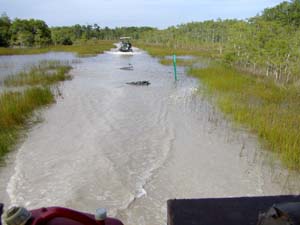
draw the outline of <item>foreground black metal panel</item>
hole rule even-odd
[[[300,196],[294,196],[291,195],[287,196],[274,196],[252,197],[228,198],[195,199],[182,199],[168,200],[167,204],[168,208],[168,225],[256,225],[258,221],[258,216],[260,212],[266,212],[274,203],[291,202],[300,202]]]

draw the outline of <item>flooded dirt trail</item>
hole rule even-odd
[[[107,53],[91,58],[86,58],[71,71],[74,79],[61,85],[62,95],[55,104],[41,113],[44,121],[33,128],[24,142],[16,152],[9,165],[0,172],[0,180],[8,182],[1,185],[2,189],[0,195],[7,205],[21,204],[31,208],[53,205],[70,207],[80,210],[92,212],[98,207],[107,207],[110,215],[119,217],[126,225],[157,225],[166,223],[166,201],[170,198],[191,198],[229,196],[262,195],[299,193],[298,177],[281,168],[276,160],[269,160],[273,156],[261,150],[255,137],[241,129],[235,128],[218,113],[199,92],[198,80],[186,76],[183,68],[179,68],[179,82],[173,82],[172,67],[160,65],[157,60],[142,52],[132,55],[122,55]],[[125,83],[139,80],[147,80],[152,83],[148,86],[134,86]]]

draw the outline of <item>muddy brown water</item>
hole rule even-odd
[[[93,212],[98,207],[107,207],[109,215],[119,217],[126,225],[157,225],[166,224],[166,201],[171,198],[188,198],[295,194],[299,193],[299,176],[285,170],[271,153],[261,149],[256,137],[242,128],[237,127],[224,118],[207,100],[201,93],[201,86],[196,79],[187,76],[183,68],[179,68],[179,81],[174,83],[171,66],[159,65],[158,60],[137,49],[134,55],[125,55],[110,52],[94,57],[81,59],[81,63],[75,65],[71,73],[75,78],[60,85],[62,96],[57,99],[57,103],[40,112],[43,121],[30,129],[28,135],[15,151],[8,156],[6,166],[0,167],[0,199],[7,205],[23,205],[29,208],[57,205]],[[14,65],[20,58],[16,57],[1,57],[1,62],[6,62],[6,66],[0,66],[0,71],[9,70],[9,64]],[[152,83],[148,86],[132,86],[125,83],[140,80],[147,80]],[[35,56],[21,56],[31,63],[40,58]],[[132,66],[134,70],[123,70],[119,68]],[[68,58],[73,59],[73,55],[63,53]],[[45,53],[41,58],[48,57]],[[56,58],[53,52],[51,57]],[[58,54],[57,59],[63,56]]]

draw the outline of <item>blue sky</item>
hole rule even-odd
[[[44,20],[49,26],[56,26],[80,24],[84,25],[97,23],[101,27],[107,26],[111,27],[130,26],[152,26],[160,28],[165,28],[169,26],[194,21],[200,21],[219,18],[224,19],[245,19],[254,16],[262,11],[265,7],[273,7],[284,0],[190,0],[0,0],[0,13],[6,12],[10,18],[17,18],[27,19],[32,18]]]

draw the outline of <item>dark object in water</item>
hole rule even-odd
[[[135,82],[128,82],[125,84],[131,85],[142,86],[146,86],[150,85],[150,82],[148,81],[137,81]]]
[[[268,196],[250,197],[228,198],[195,199],[180,199],[168,200],[167,204],[168,212],[168,225],[198,224],[209,225],[257,225],[259,221],[259,214],[262,212],[266,212],[270,207],[276,203],[277,206],[287,202],[291,203],[296,202],[300,203],[300,196],[288,195],[286,196]],[[292,224],[293,225],[297,225],[300,223]],[[268,225],[266,224],[259,224],[262,225]],[[288,223],[284,225],[290,224]]]
[[[133,65],[129,64],[130,65],[126,67],[122,67],[119,69],[124,70],[133,70]]]
[[[257,225],[300,225],[300,202],[288,202],[286,203],[275,204],[265,213],[261,213],[259,216],[259,221]]]

